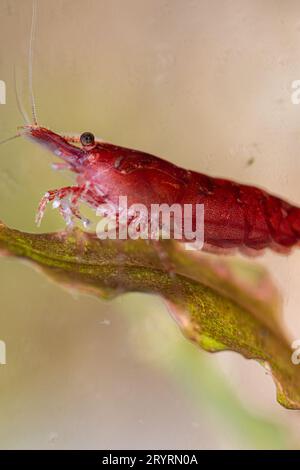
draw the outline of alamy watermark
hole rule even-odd
[[[294,365],[299,365],[300,363],[300,339],[296,339],[298,340],[293,341],[292,345],[291,345],[294,350],[291,356],[291,360]]]
[[[204,243],[204,204],[151,204],[149,208],[143,204],[136,203],[128,206],[127,196],[120,196],[117,205],[108,203],[103,204],[98,207],[96,214],[102,217],[96,228],[96,234],[99,239],[115,239],[124,240],[129,238],[134,240],[139,239],[149,240],[172,239],[184,241],[186,249],[191,249],[202,250]]]
[[[0,340],[0,365],[5,365],[6,363],[6,343],[4,341]]]
[[[6,104],[6,85],[4,81],[2,80],[0,80],[0,104]]]

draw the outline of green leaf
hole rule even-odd
[[[266,271],[260,266],[237,259],[220,257],[199,252],[189,252],[182,249],[179,244],[168,242],[160,243],[158,252],[157,245],[140,240],[115,241],[111,240],[101,241],[91,234],[84,233],[77,229],[72,232],[64,232],[49,234],[30,234],[17,231],[0,224],[0,254],[7,256],[16,256],[29,260],[61,284],[93,293],[107,299],[124,292],[137,291],[158,294],[165,298],[174,317],[186,336],[206,350],[212,352],[224,350],[236,351],[246,358],[257,360],[270,370],[277,388],[277,401],[287,408],[300,409],[300,376],[298,367],[291,362],[292,352],[279,320],[280,306],[280,298]],[[171,263],[173,267],[172,271],[166,267]],[[161,256],[162,248],[167,256]]]

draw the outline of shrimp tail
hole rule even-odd
[[[288,202],[274,196],[268,196],[266,203],[266,216],[268,223],[274,246],[277,251],[288,249],[300,244],[300,208],[293,205]]]

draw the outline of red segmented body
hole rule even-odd
[[[67,195],[71,197],[71,216],[81,217],[76,206],[79,201],[87,203],[95,209],[105,201],[117,205],[119,196],[126,195],[128,199],[128,204],[141,203],[150,208],[150,204],[200,204],[204,204],[205,218],[204,232],[205,248],[214,250],[238,248],[242,251],[253,250],[257,251],[266,248],[285,252],[298,243],[300,238],[300,209],[281,199],[255,187],[239,184],[228,180],[210,177],[193,171],[188,171],[162,159],[146,153],[117,146],[104,142],[96,142],[79,147],[73,144],[80,139],[63,137],[47,129],[37,126],[25,126],[25,135],[46,147],[65,161],[67,168],[77,173],[77,186],[65,188],[47,193],[41,202],[38,220],[42,217],[47,201],[56,199],[63,200]]]

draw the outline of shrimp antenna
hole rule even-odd
[[[17,134],[11,137],[5,139],[1,141],[0,140],[0,145],[15,139],[21,136],[22,134],[20,133],[18,134]]]
[[[37,125],[37,119],[36,106],[34,97],[33,86],[33,47],[35,35],[36,17],[37,5],[36,0],[33,0],[32,16],[30,36],[29,49],[29,63],[28,72],[29,88],[31,107],[32,111],[33,123],[35,125]]]
[[[22,116],[26,124],[30,124],[30,121],[27,113],[24,108],[20,98],[17,85],[16,69],[15,66],[13,70],[14,76],[14,83],[15,93],[17,104],[18,109]]]
[[[29,86],[31,106],[34,125],[37,125],[37,120],[36,107],[34,98],[33,87],[33,47],[35,31],[36,15],[37,6],[36,4],[36,0],[33,0],[32,18],[31,25],[30,37],[29,48],[29,63],[28,72]],[[30,124],[29,118],[22,104],[18,91],[16,75],[16,71],[15,66],[13,71],[14,79],[14,83],[17,105],[20,112],[26,124]],[[1,145],[17,138],[24,134],[20,132],[15,135],[0,141],[0,145]]]

